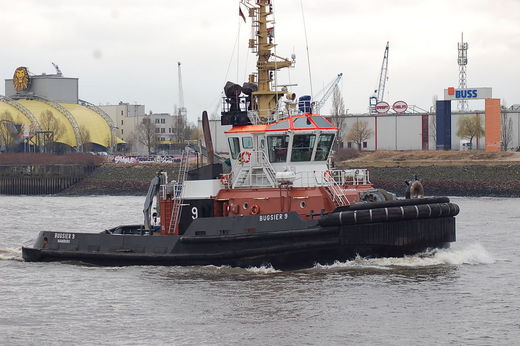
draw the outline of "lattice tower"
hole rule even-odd
[[[464,89],[467,87],[466,80],[466,66],[468,61],[467,57],[468,43],[463,41],[463,32],[461,35],[461,41],[458,45],[458,54],[459,76],[459,82],[458,89]],[[458,111],[464,111],[468,110],[468,105],[467,100],[459,100],[457,105]]]

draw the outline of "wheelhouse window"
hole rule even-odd
[[[273,124],[269,126],[269,129],[272,130],[289,129],[289,120],[285,120],[278,123]]]
[[[315,125],[311,122],[309,117],[305,116],[302,117],[294,119],[293,124],[294,124],[294,128],[315,128]]]
[[[252,137],[243,137],[242,140],[242,147],[245,149],[252,149],[253,147],[253,141]]]
[[[267,139],[268,143],[269,159],[271,163],[276,162],[285,162],[287,159],[287,152],[289,140],[289,136],[285,135],[280,135],[278,136],[268,136]]]
[[[323,128],[332,128],[335,126],[332,124],[326,119],[322,117],[316,116],[312,116],[313,121],[315,122],[318,127]]]
[[[334,138],[334,134],[321,134],[318,143],[315,156],[315,161],[323,161],[327,160]]]
[[[230,148],[230,151],[232,159],[237,159],[238,156],[240,152],[240,145],[239,138],[237,137],[229,137],[228,140]]]
[[[315,140],[316,136],[313,134],[307,134],[305,135],[294,135],[292,148],[291,159],[292,162],[297,162],[310,161],[315,144]]]

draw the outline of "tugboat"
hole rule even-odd
[[[278,269],[293,269],[348,260],[356,256],[371,257],[401,256],[420,252],[430,248],[448,247],[455,239],[455,217],[460,209],[446,197],[399,199],[393,194],[372,186],[368,169],[333,169],[330,154],[338,129],[325,117],[314,113],[308,96],[299,99],[285,87],[279,88],[272,78],[278,69],[293,67],[294,61],[276,56],[271,51],[275,47],[271,0],[242,1],[249,11],[254,35],[248,46],[257,54],[257,70],[242,86],[229,82],[225,84],[221,125],[233,125],[226,133],[230,155],[230,167],[222,162],[215,164],[206,111],[202,117],[209,164],[189,171],[189,156],[187,150],[181,160],[177,179],[169,182],[162,171],[152,180],[145,202],[143,225],[122,225],[97,233],[41,231],[33,247],[22,247],[23,258],[27,261],[52,261],[73,260],[102,265],[224,265],[244,267],[270,265]],[[158,201],[157,211],[160,217],[160,229],[151,226],[150,217],[154,196]]]

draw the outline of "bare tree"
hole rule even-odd
[[[196,127],[192,126],[194,127],[191,127],[191,131],[190,138],[192,140],[199,140],[203,139],[203,130],[200,128]]]
[[[358,150],[361,151],[363,142],[367,140],[373,135],[373,131],[368,126],[368,121],[359,121],[359,118],[350,129],[347,135],[347,140],[356,143],[358,146]]]
[[[338,136],[336,142],[336,151],[343,146],[343,139],[345,127],[345,115],[346,115],[343,97],[342,96],[339,87],[336,85],[333,90],[332,100],[331,117],[332,122],[338,129]]]
[[[46,150],[52,150],[58,140],[62,138],[65,133],[65,128],[63,124],[58,121],[51,110],[47,110],[40,113],[40,130],[46,133],[43,137],[43,145]]]
[[[156,130],[158,129],[155,124],[151,120],[151,116],[145,116],[142,120],[141,124],[137,127],[137,138],[138,142],[146,146],[149,155],[154,151],[158,143],[157,138]]]
[[[185,140],[192,139],[192,134],[193,130],[195,127],[193,126],[187,121],[186,116],[179,114],[178,115],[174,115],[175,119],[175,134],[176,140],[179,144],[180,143],[184,142]]]
[[[501,135],[502,149],[503,151],[507,151],[512,141],[513,129],[513,122],[512,120],[506,112],[502,112],[501,115]]]
[[[480,137],[484,135],[484,129],[482,125],[480,117],[476,114],[472,116],[461,116],[458,120],[458,129],[456,134],[458,137],[468,139],[470,142],[470,146],[472,149],[472,140],[476,137]]]
[[[10,146],[12,145],[16,138],[16,131],[14,127],[14,123],[13,118],[10,112],[6,111],[0,114],[0,146],[4,146],[6,151],[9,151]]]

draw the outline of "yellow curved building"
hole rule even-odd
[[[101,109],[84,101],[78,99],[78,78],[64,78],[60,72],[54,75],[30,75],[26,67],[18,67],[12,79],[6,79],[6,96],[0,96],[0,121],[29,125],[31,136],[40,133],[52,133],[52,141],[76,149],[84,148],[85,144],[94,144],[107,150],[112,148],[116,145],[125,142],[115,136],[115,126],[113,120]],[[32,143],[37,144],[33,136]]]
[[[51,113],[53,118],[59,123],[61,129],[53,141],[72,147],[76,147],[88,143],[96,144],[106,148],[110,148],[114,144],[124,143],[120,139],[116,138],[112,139],[113,134],[110,126],[103,116],[88,107],[77,104],[57,104],[68,111],[79,130],[79,135],[75,134],[74,125],[64,113],[57,108],[48,103],[41,100],[7,100],[3,97],[0,101],[0,121],[7,113],[14,123],[29,124],[33,132],[39,130],[47,130],[48,125],[45,120],[46,114]],[[32,114],[33,119],[29,116],[20,109],[24,109]]]

